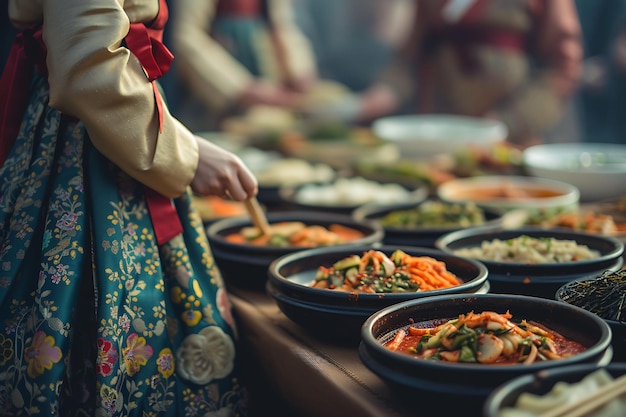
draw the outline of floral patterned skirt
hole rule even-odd
[[[158,247],[144,196],[144,186],[127,176],[92,146],[82,124],[47,106],[49,90],[45,79],[37,80],[17,139],[0,173],[0,414],[8,416],[244,416],[246,412],[245,392],[239,379],[236,358],[236,332],[222,279],[213,259],[200,217],[190,208],[189,194],[173,201],[184,228],[183,234]]]

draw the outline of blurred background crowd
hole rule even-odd
[[[170,21],[165,41],[176,57],[172,69],[162,81],[171,112],[194,131],[222,131],[234,118],[249,117],[266,125],[286,123],[294,117],[336,121],[355,126],[366,126],[378,118],[392,114],[441,113],[495,118],[507,124],[510,141],[523,147],[540,142],[623,142],[626,128],[622,102],[626,96],[626,0],[188,0],[170,1]],[[2,26],[2,65],[6,57],[14,32],[4,14]]]

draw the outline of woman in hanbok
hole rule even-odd
[[[20,29],[0,82],[0,414],[6,416],[245,416],[247,395],[239,375],[235,324],[220,274],[214,262],[200,218],[190,205],[189,190],[202,195],[226,195],[240,201],[257,194],[257,181],[236,156],[191,133],[171,115],[155,81],[167,71],[173,57],[159,40],[168,15],[165,0],[8,0],[10,20]]]

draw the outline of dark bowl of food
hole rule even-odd
[[[449,203],[433,199],[422,200],[424,201],[400,202],[389,205],[367,204],[355,210],[351,215],[358,220],[368,220],[380,223],[385,232],[384,243],[390,245],[403,245],[425,247],[434,247],[436,240],[443,235],[458,230],[478,226],[495,226],[500,224],[503,215],[501,211],[486,208],[482,208],[471,202],[465,203]]]
[[[607,272],[597,277],[575,280],[565,284],[557,290],[555,297],[557,301],[561,301],[582,308],[603,318],[611,328],[613,333],[612,343],[615,356],[615,360],[626,362],[626,271],[620,269],[619,271]]]
[[[383,241],[384,232],[379,225],[365,221],[357,221],[346,215],[295,211],[270,213],[266,216],[270,226],[270,235],[263,235],[259,229],[252,225],[252,221],[248,216],[225,219],[215,222],[206,229],[214,258],[227,284],[259,289],[263,289],[267,278],[267,270],[272,261],[281,256],[309,248],[321,246],[331,246],[353,244],[372,244]]]
[[[579,408],[584,404],[572,402],[575,399],[586,402],[599,394],[599,390],[612,384],[619,383],[626,373],[626,363],[611,363],[605,366],[587,363],[567,366],[544,370],[515,378],[496,388],[486,399],[483,409],[483,417],[532,417],[546,413],[566,404]],[[620,417],[626,415],[626,402],[623,396],[603,403],[594,412],[603,414],[584,413],[585,416],[611,416]]]
[[[517,295],[491,294],[453,294],[429,297],[399,303],[383,309],[368,318],[362,328],[359,355],[364,364],[376,374],[413,397],[418,405],[421,398],[429,404],[438,403],[446,408],[447,415],[475,415],[491,391],[503,383],[518,376],[563,366],[584,363],[600,364],[609,362],[612,356],[611,343],[611,330],[605,321],[583,309],[548,299]]]
[[[448,253],[480,260],[487,266],[492,292],[528,295],[553,299],[556,290],[567,282],[587,277],[594,277],[607,271],[618,271],[623,264],[624,244],[615,238],[562,229],[521,228],[504,230],[498,227],[490,228],[477,227],[452,232],[441,237],[436,243],[436,247]]]
[[[294,186],[283,187],[278,191],[285,206],[298,210],[310,210],[337,213],[349,215],[356,209],[368,203],[383,206],[394,204],[398,202],[420,202],[425,200],[429,194],[428,187],[424,184],[407,185],[394,182],[380,182],[357,176],[355,177],[340,177],[333,181],[315,184],[311,183]]]
[[[349,245],[349,246],[308,249],[280,257],[271,264],[268,271],[267,291],[274,298],[281,309],[290,319],[311,331],[326,338],[358,341],[362,324],[370,315],[384,307],[403,301],[436,295],[459,293],[483,293],[488,291],[487,270],[480,262],[462,258],[429,248],[377,245]]]

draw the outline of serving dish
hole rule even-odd
[[[370,315],[384,307],[403,301],[441,294],[464,293],[483,293],[488,291],[487,270],[482,263],[472,260],[464,259],[429,248],[381,245],[365,245],[361,244],[337,247],[314,248],[282,256],[271,263],[268,270],[267,291],[276,301],[281,310],[293,321],[313,332],[328,338],[358,341],[361,325]],[[412,256],[427,256],[445,263],[446,269],[454,274],[463,282],[458,286],[427,291],[396,293],[364,293],[350,292],[310,287],[320,266],[329,267],[339,260],[356,254],[359,255],[373,249],[389,254],[399,249]]]
[[[492,292],[528,295],[552,299],[557,289],[564,284],[573,280],[588,277],[594,277],[606,271],[612,271],[619,270],[623,264],[624,243],[614,238],[561,229],[522,228],[504,229],[497,227],[477,227],[452,232],[442,236],[436,241],[435,247],[448,253],[459,253],[456,251],[474,248],[479,248],[483,242],[491,242],[495,240],[505,241],[526,236],[532,239],[552,239],[568,241],[572,241],[577,245],[583,245],[600,253],[596,259],[581,260],[553,263],[531,264],[527,263],[485,260],[480,261],[487,266]]]
[[[404,115],[384,117],[374,121],[372,125],[372,130],[376,136],[390,143],[397,145],[402,156],[406,158],[425,159],[438,154],[451,154],[469,147],[486,147],[507,140],[508,130],[505,124],[499,121],[487,119],[454,115],[436,114],[424,114],[422,115]]]
[[[614,197],[626,193],[626,145],[615,143],[580,143],[557,143],[537,145],[526,148],[523,152],[523,161],[525,169],[529,174],[539,177],[557,180],[571,183],[579,189],[582,201],[596,201]]]
[[[260,246],[245,242],[239,243],[229,241],[228,236],[239,232],[243,229],[252,227],[252,221],[247,215],[216,221],[207,228],[207,234],[214,258],[227,284],[263,290],[267,277],[267,270],[272,261],[281,256],[306,249],[301,246]],[[382,241],[384,234],[382,228],[374,223],[363,221],[357,221],[346,215],[300,211],[268,213],[267,218],[271,227],[282,222],[300,222],[307,226],[319,226],[327,228],[334,224],[360,232],[363,236],[344,244],[374,244]]]
[[[453,231],[475,226],[497,226],[501,224],[503,212],[497,210],[480,208],[471,203],[448,203],[433,199],[427,199],[422,201],[400,202],[388,205],[366,204],[353,211],[352,217],[358,220],[367,220],[380,223],[384,230],[383,244],[392,245],[402,245],[424,247],[434,247],[436,240],[443,235]],[[457,222],[458,218],[463,218],[463,222]]]
[[[340,177],[330,182],[315,184],[311,183],[295,186],[283,187],[278,191],[283,203],[287,206],[297,210],[310,210],[350,214],[356,209],[368,203],[385,206],[400,202],[416,202],[423,201],[428,195],[429,191],[427,186],[423,184],[408,186],[393,182],[382,182],[371,180],[358,176],[354,177]]]
[[[570,210],[577,209],[579,205],[580,192],[575,186],[565,182],[535,177],[495,175],[453,179],[439,186],[437,190],[437,195],[441,200],[456,203],[472,201],[481,206],[502,210],[525,209],[532,213],[544,210]]]
[[[499,417],[502,410],[509,407],[514,407],[519,397],[524,393],[542,396],[545,395],[554,388],[556,384],[579,384],[586,377],[600,370],[604,370],[614,379],[626,374],[626,363],[611,363],[600,367],[596,364],[584,364],[570,365],[552,369],[544,370],[530,374],[517,377],[509,381],[504,383],[492,391],[487,398],[483,407],[483,417]],[[582,392],[578,390],[579,394],[587,394],[588,390]]]
[[[568,303],[585,309],[597,315],[606,321],[613,333],[612,344],[616,360],[626,362],[626,303],[623,298],[626,293],[626,271],[621,270],[612,272],[607,272],[598,276],[570,281],[559,288],[554,296],[557,301]]]
[[[364,364],[375,373],[395,386],[402,387],[415,397],[416,404],[420,403],[419,398],[424,398],[428,404],[441,404],[450,415],[479,408],[491,391],[503,383],[518,376],[580,363],[604,364],[611,360],[612,354],[610,345],[611,331],[607,324],[597,316],[582,309],[552,300],[518,295],[486,294],[451,294],[406,301],[385,308],[369,317],[362,327],[359,354]],[[423,323],[430,328],[433,321],[449,320],[472,311],[477,312],[492,311],[501,314],[508,311],[512,314],[512,320],[518,322],[523,319],[535,321],[567,338],[583,345],[586,350],[561,359],[539,361],[525,365],[502,363],[497,365],[473,363],[452,363],[440,360],[427,360],[416,358],[405,353],[388,349],[384,344],[395,336],[396,332],[410,325],[419,327]]]

